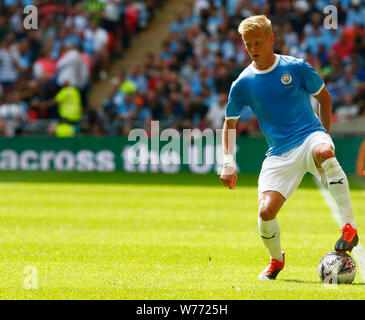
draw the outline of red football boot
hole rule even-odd
[[[270,264],[262,271],[258,277],[258,280],[275,280],[280,271],[284,268],[285,262],[285,252],[282,252],[283,257],[283,261],[281,262],[275,259],[271,259],[270,262]]]
[[[351,252],[354,247],[358,244],[359,240],[359,238],[357,234],[357,230],[352,227],[350,223],[347,223],[343,228],[341,231],[342,235],[335,245],[335,251],[340,252],[344,252],[348,251]]]

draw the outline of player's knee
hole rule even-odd
[[[314,150],[313,154],[315,159],[318,164],[321,164],[328,159],[331,158],[335,157],[335,155],[333,149],[329,146],[323,146],[325,147],[318,148],[315,150]]]
[[[276,212],[272,209],[269,207],[263,207],[259,208],[259,217],[264,221],[268,221],[274,219],[276,216]]]

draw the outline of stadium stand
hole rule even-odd
[[[163,0],[91,0],[77,1],[67,0],[63,1],[35,0],[1,0],[0,5],[0,118],[1,135],[12,136],[18,134],[53,134],[58,123],[66,123],[78,132],[82,132],[82,118],[89,113],[88,94],[94,81],[107,78],[110,67],[114,60],[121,57],[130,44],[134,35],[148,26],[155,13],[163,5]],[[36,8],[38,25],[33,29],[27,29],[23,22],[26,16],[23,8],[28,5],[32,5]],[[61,101],[59,92],[69,86],[71,94]],[[76,117],[73,113],[79,113],[81,107],[81,114]],[[54,124],[48,125],[54,120]],[[71,109],[66,111],[61,109]]]
[[[136,127],[148,127],[151,119],[160,120],[161,127],[186,128],[220,128],[223,122],[225,105],[231,83],[250,62],[236,28],[241,20],[253,14],[265,14],[271,18],[276,36],[275,52],[305,59],[315,67],[325,80],[334,102],[333,132],[344,135],[364,135],[365,113],[365,1],[357,0],[318,1],[306,0],[250,0],[200,0],[188,2],[185,9],[178,12],[175,19],[169,26],[167,38],[163,40],[159,52],[149,52],[142,63],[123,68],[119,67],[134,35],[139,32],[148,32],[149,22],[154,15],[159,20],[157,9],[161,7],[163,1],[100,0],[82,1],[34,1],[39,8],[39,31],[25,31],[20,28],[22,16],[22,6],[33,1],[13,1],[2,1],[0,20],[1,31],[0,78],[2,88],[0,111],[0,133],[8,136],[39,133],[63,136],[78,134],[105,135],[127,135],[130,129]],[[258,135],[257,121],[247,106],[243,111],[238,127],[239,135]],[[66,85],[73,88],[73,111],[49,127],[49,121],[60,117],[62,102],[60,91]],[[100,80],[107,84],[107,93],[102,98],[103,103],[89,108],[87,99],[88,93],[93,90],[93,83]],[[324,27],[324,6],[334,4],[338,11],[338,28],[330,30]],[[76,129],[57,133],[59,123]],[[81,105],[82,114],[78,114]]]

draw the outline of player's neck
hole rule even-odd
[[[276,59],[276,57],[274,53],[273,53],[269,55],[267,59],[261,63],[254,62],[254,67],[259,70],[265,70],[269,68],[275,63]]]

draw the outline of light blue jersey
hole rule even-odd
[[[316,131],[326,131],[312,108],[309,95],[317,95],[324,86],[324,82],[312,66],[302,59],[281,55],[276,55],[275,63],[269,68],[265,70],[258,70],[251,63],[232,84],[226,110],[226,119],[238,119],[244,106],[249,105],[258,119],[260,127],[265,136],[269,146],[266,156],[280,155],[301,144],[307,136]]]

